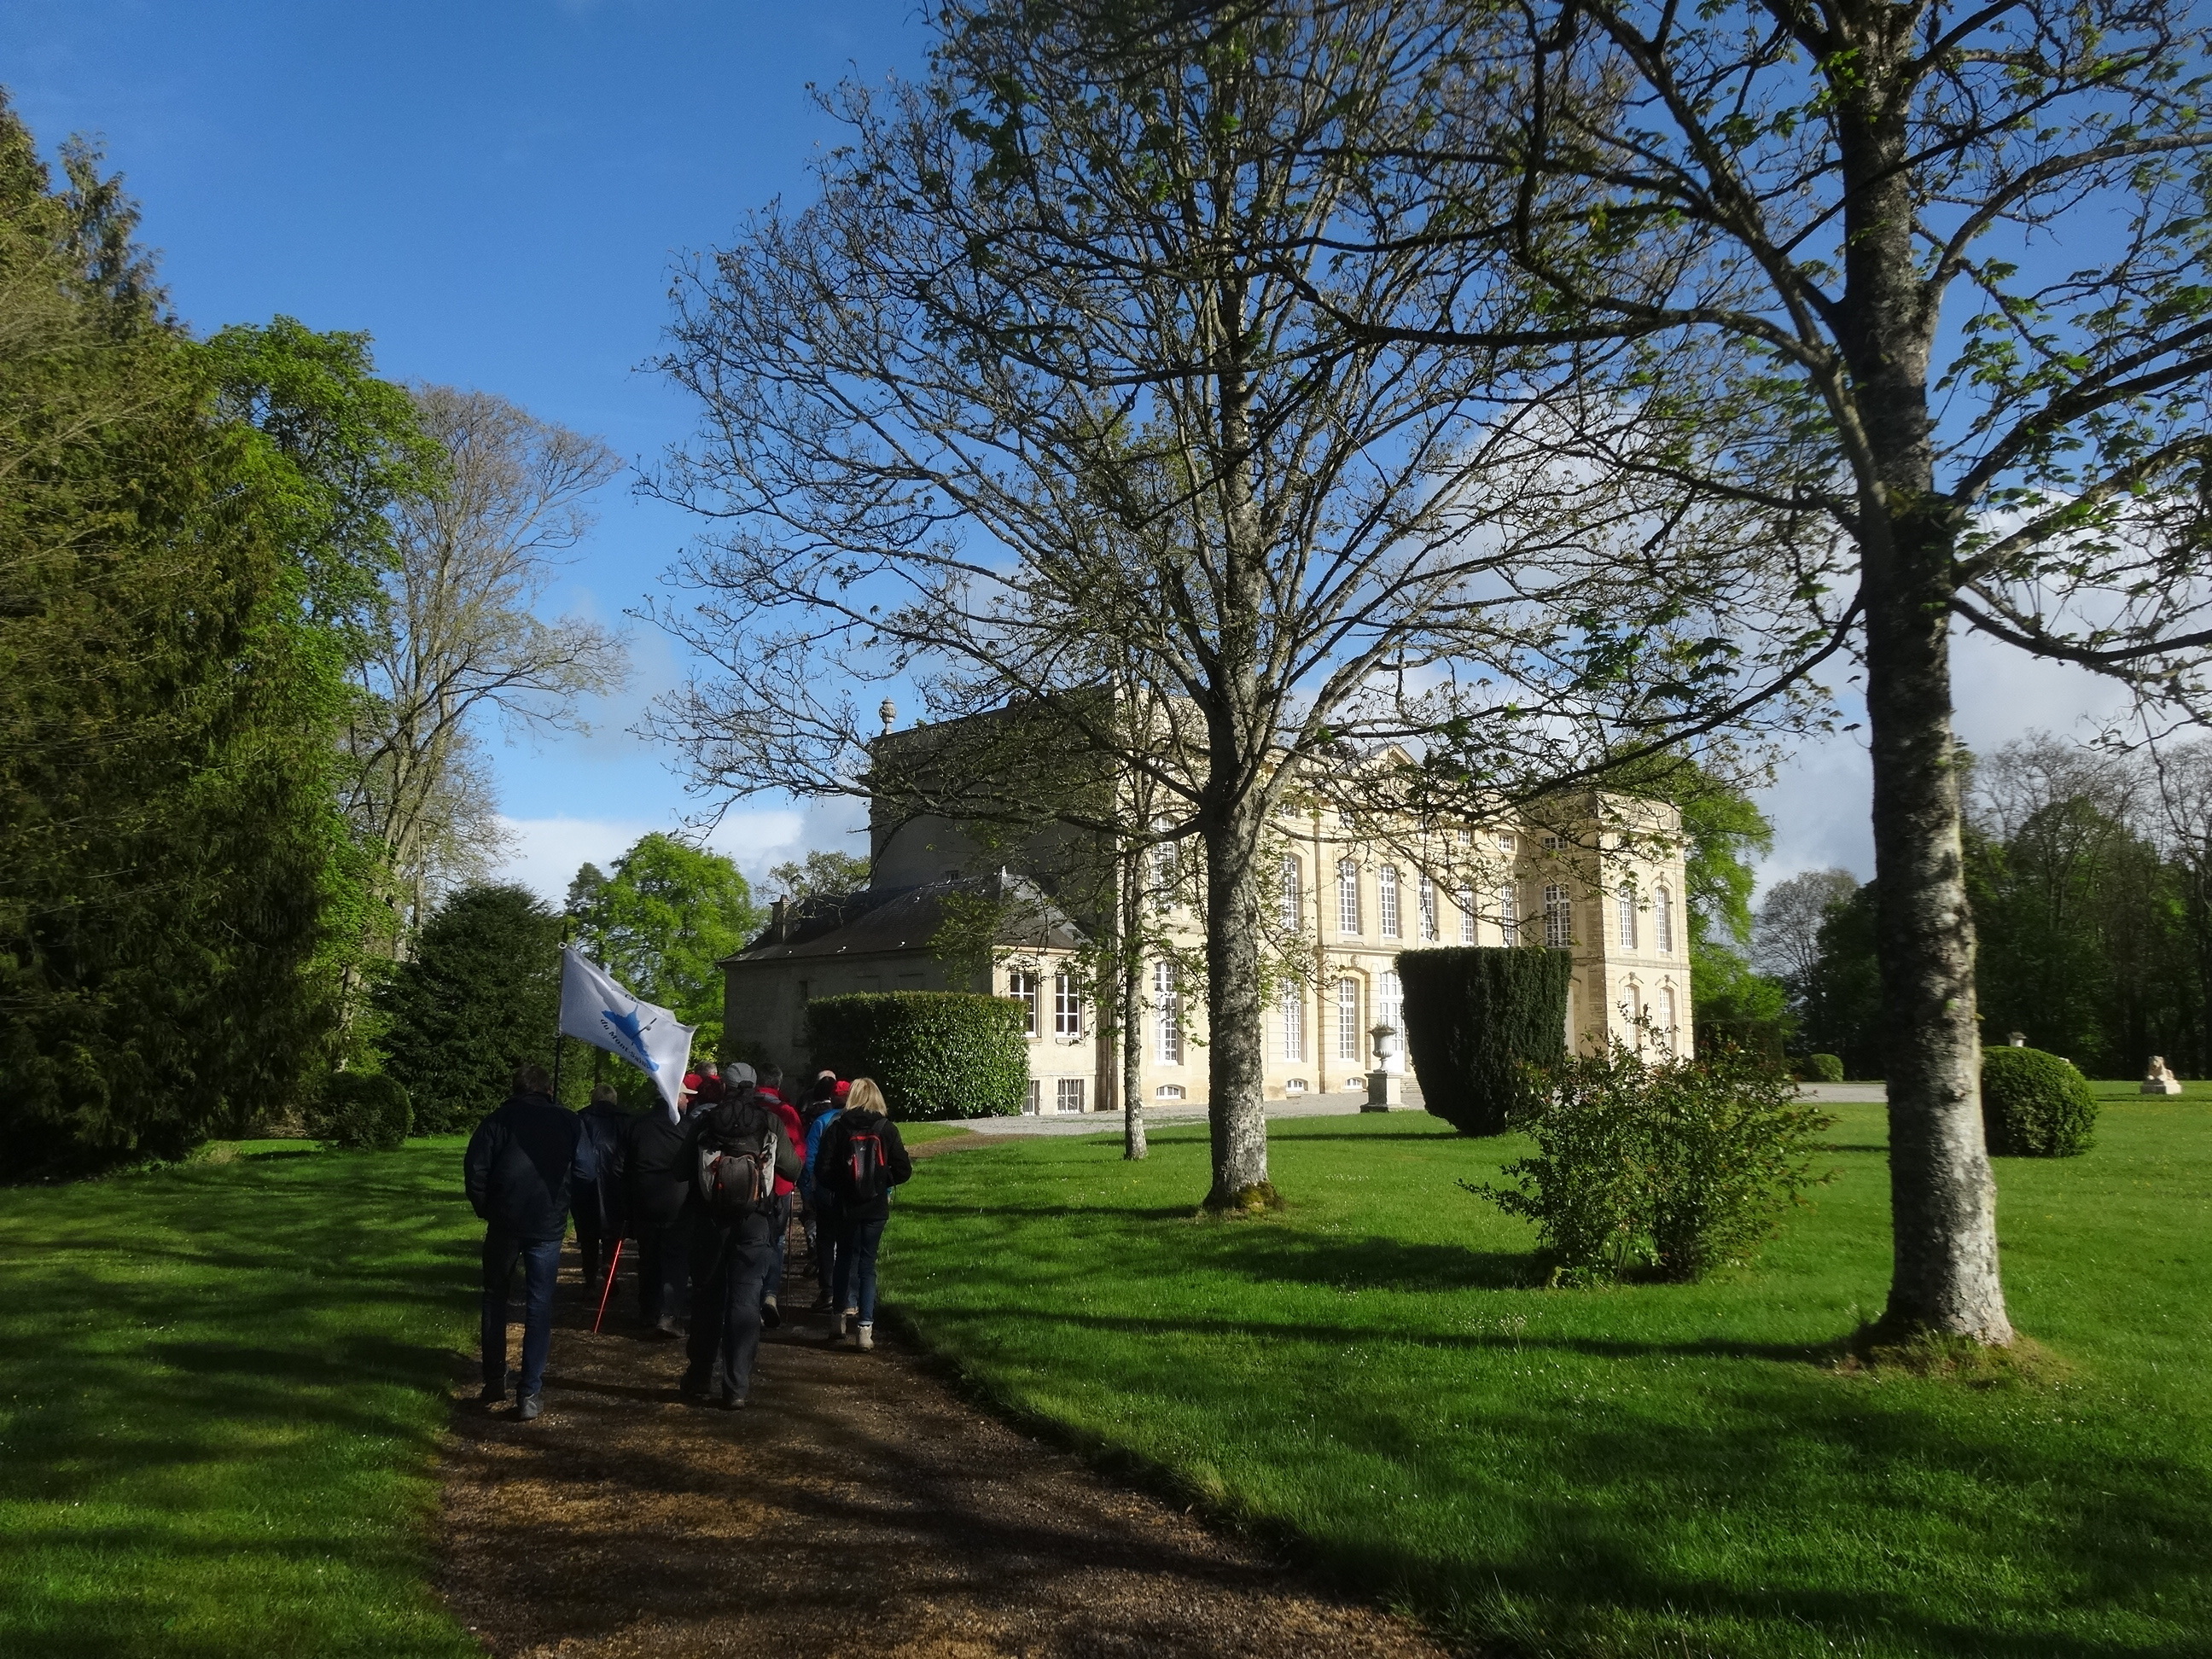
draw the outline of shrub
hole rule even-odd
[[[1564,1061],[1567,991],[1573,967],[1566,952],[1526,947],[1454,947],[1402,951],[1396,961],[1402,986],[1407,1048],[1428,1110],[1468,1135],[1498,1134],[1538,1115],[1544,1104],[1529,1068],[1548,1069]]]
[[[2100,1106],[2081,1072],[2066,1058],[2033,1048],[1986,1048],[1983,1054],[1980,1091],[1985,1135],[1990,1152],[2001,1156],[2063,1157],[2078,1155],[2089,1148]]]
[[[410,1129],[412,1115],[407,1091],[392,1078],[378,1073],[338,1073],[327,1078],[321,1097],[303,1114],[309,1133],[327,1146],[343,1150],[386,1152],[398,1150]]]
[[[1808,1080],[1819,1083],[1839,1083],[1844,1079],[1844,1068],[1841,1057],[1830,1054],[1813,1054],[1808,1057],[1806,1066]]]
[[[1794,1080],[1771,1064],[1727,1048],[1698,1059],[1648,1061],[1618,1042],[1606,1056],[1569,1060],[1549,1076],[1553,1101],[1528,1128],[1538,1151],[1503,1168],[1515,1187],[1462,1185],[1538,1224],[1541,1246],[1563,1279],[1598,1282],[1643,1269],[1669,1281],[1695,1280],[1720,1267],[1750,1263],[1775,1231],[1781,1212],[1817,1180],[1809,1173],[1815,1140],[1834,1121],[1796,1097]]]
[[[1028,1092],[1028,1050],[1021,1006],[1010,1000],[977,994],[939,992],[849,994],[820,999],[807,1004],[808,1042],[814,1067],[830,1066],[842,1077],[870,1076],[883,1088],[893,1117],[904,1121],[1018,1115]]]

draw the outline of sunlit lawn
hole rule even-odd
[[[1458,1189],[1521,1148],[1465,1139],[1419,1115],[1277,1121],[1272,1167],[1292,1207],[1261,1222],[1194,1221],[1206,1171],[1203,1130],[1159,1133],[1147,1163],[1127,1165],[1112,1139],[1036,1139],[929,1160],[903,1196],[885,1245],[884,1293],[920,1332],[1011,1407],[1299,1543],[1308,1559],[1463,1636],[1528,1653],[2112,1656],[2212,1653],[2212,1382],[2207,1379],[2212,1114],[2203,1099],[2120,1098],[2114,1089],[2093,1152],[2072,1161],[1999,1161],[2007,1285],[2015,1321],[2071,1370],[2063,1381],[1979,1387],[1906,1375],[1839,1375],[1828,1346],[1880,1310],[1888,1273],[1882,1109],[1835,1107],[1835,1182],[1794,1217],[1758,1272],[1704,1285],[1565,1292],[1533,1288],[1529,1229]]]
[[[246,1656],[457,1656],[480,1652],[428,1590],[436,1441],[447,1422],[455,1348],[473,1346],[473,1261],[480,1232],[460,1197],[459,1139],[415,1142],[394,1155],[317,1153],[300,1144],[249,1144],[240,1159],[49,1188],[0,1190],[0,1656],[19,1659],[229,1659]]]

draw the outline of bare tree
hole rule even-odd
[[[1820,932],[1832,905],[1847,900],[1860,886],[1856,878],[1845,869],[1830,868],[1802,873],[1776,884],[1760,902],[1753,921],[1752,963],[1755,969],[1780,979],[1799,995],[1809,983],[1820,957]]]
[[[2202,578],[2212,295],[2200,279],[2207,248],[2204,30],[2184,0],[2004,0],[1966,10],[1929,0],[1727,0],[1688,10],[1662,0],[1545,0],[1478,15],[1442,118],[1375,172],[1389,200],[1425,190],[1438,239],[1508,237],[1520,267],[1552,295],[1553,325],[1637,346],[1594,369],[1612,384],[1570,447],[1595,469],[1635,472],[1831,526],[1835,556],[1802,572],[1808,606],[1859,628],[1870,730],[1896,1253],[1885,1325],[2009,1341],[1980,1109],[1972,922],[1962,876],[1960,781],[1951,724],[1949,635],[1960,624],[2200,710],[2209,592]],[[1353,337],[1411,338],[1492,354],[1528,339],[1525,328],[1457,303],[1411,335],[1346,311]]]
[[[350,735],[349,813],[382,851],[392,877],[398,949],[443,881],[479,866],[498,846],[493,805],[473,748],[484,715],[495,713],[512,727],[574,728],[580,696],[618,686],[626,673],[623,646],[610,631],[581,618],[542,621],[535,612],[562,554],[582,539],[593,520],[586,499],[616,474],[619,463],[601,441],[538,420],[509,402],[485,393],[427,385],[413,389],[423,428],[445,456],[439,489],[402,502],[394,513],[399,561],[388,583],[387,623],[360,668],[368,696]]]
[[[1468,263],[1414,241],[1348,269],[1327,246],[1350,214],[1385,240],[1400,226],[1388,208],[1352,203],[1339,154],[1376,143],[1370,116],[1418,101],[1462,27],[1457,6],[1376,0],[1231,26],[1164,18],[1141,65],[1101,55],[1088,26],[1063,9],[951,5],[931,85],[842,98],[850,139],[823,165],[816,206],[761,215],[738,245],[684,273],[665,368],[700,400],[705,422],[660,486],[715,524],[686,569],[701,603],[671,624],[723,667],[670,711],[701,782],[719,790],[893,794],[967,818],[1034,811],[1029,763],[889,770],[864,715],[870,682],[910,678],[939,718],[1016,707],[1161,802],[1160,823],[1128,822],[1129,788],[1115,785],[1062,815],[1126,854],[1133,838],[1183,844],[1201,882],[1214,1207],[1270,1201],[1261,1088],[1268,824],[1292,790],[1332,793],[1353,808],[1448,799],[1468,812],[1566,779],[1620,751],[1715,727],[1820,651],[1791,634],[1769,659],[1704,651],[1725,615],[1771,612],[1771,573],[1735,544],[1747,526],[1727,503],[1681,506],[1547,460],[1561,387],[1544,349],[1476,363],[1462,353],[1343,338],[1334,314],[1432,317]],[[1686,511],[1703,532],[1667,544],[1694,582],[1646,550],[1652,521]],[[1369,763],[1391,739],[1426,739],[1419,764],[1390,775]],[[798,672],[763,677],[750,665],[766,638]]]

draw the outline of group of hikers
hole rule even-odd
[[[820,1073],[797,1103],[786,1099],[780,1069],[734,1063],[684,1076],[676,1103],[637,1114],[623,1110],[613,1086],[600,1085],[580,1114],[556,1103],[552,1077],[541,1065],[519,1068],[509,1099],[479,1124],[464,1157],[467,1197],[483,1223],[481,1332],[483,1402],[497,1405],[514,1392],[517,1415],[526,1422],[539,1416],[560,1253],[573,1214],[586,1285],[603,1314],[625,1241],[635,1241],[637,1281],[647,1338],[688,1340],[681,1397],[733,1410],[745,1404],[763,1328],[779,1325],[790,1234],[798,1222],[818,1289],[813,1310],[835,1314],[829,1340],[872,1349],[878,1251],[890,1215],[890,1189],[910,1178],[912,1164],[875,1081]],[[507,1297],[517,1265],[525,1272],[526,1310],[520,1368],[507,1368]]]

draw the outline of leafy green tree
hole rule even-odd
[[[207,1133],[287,1108],[325,1055],[334,1014],[330,976],[320,966],[346,842],[330,792],[342,655],[317,609],[311,544],[286,498],[288,457],[228,400],[220,361],[166,318],[149,263],[133,245],[136,210],[88,148],[65,145],[58,187],[21,123],[0,102],[0,1097],[15,1176],[70,1173],[142,1156],[175,1156]]]
[[[525,1062],[551,1063],[558,1012],[561,919],[526,889],[514,885],[481,885],[461,889],[445,899],[416,938],[414,951],[379,988],[378,996],[387,1023],[384,1069],[409,1091],[417,1133],[444,1133],[468,1127],[506,1098],[513,1070]]]
[[[1810,1051],[1834,1054],[1842,1059],[1849,1079],[1877,1080],[1884,1075],[1881,987],[1876,950],[1876,895],[1871,882],[1828,902],[1818,934],[1818,955],[1802,991],[1803,1045]]]
[[[793,860],[772,867],[768,874],[774,889],[787,898],[797,899],[819,894],[836,894],[853,891],[867,884],[871,863],[866,859],[830,850],[817,849],[807,852],[803,863]]]
[[[597,884],[586,880],[587,865],[571,888],[580,942],[636,996],[672,1009],[685,1024],[699,1027],[694,1052],[703,1056],[720,1052],[724,1006],[723,976],[715,962],[744,946],[764,920],[744,876],[731,860],[656,831],[640,839]]]

